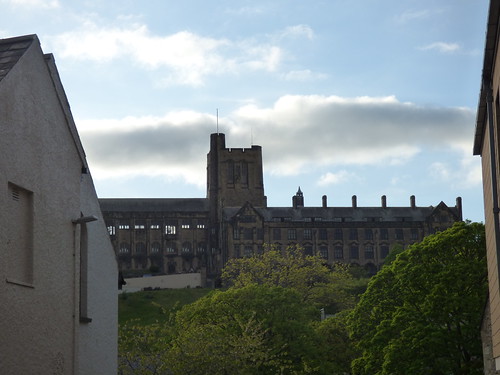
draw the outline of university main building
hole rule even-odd
[[[281,248],[297,244],[303,247],[308,254],[318,254],[330,263],[341,262],[363,266],[371,273],[377,272],[393,245],[398,244],[404,247],[421,240],[424,236],[449,227],[456,221],[462,220],[461,198],[456,198],[456,207],[449,207],[441,201],[436,207],[418,207],[412,195],[408,207],[388,207],[382,195],[380,207],[358,207],[355,195],[351,207],[328,207],[326,195],[322,199],[322,205],[318,207],[305,207],[303,194],[299,187],[290,207],[268,207],[264,190],[262,160],[262,147],[254,145],[250,148],[237,149],[225,148],[225,134],[217,133],[210,136],[210,150],[207,157],[207,198],[113,199],[100,199],[100,204],[115,250],[120,268],[124,274],[152,270],[166,274],[201,272],[210,282],[217,276],[228,259],[262,253],[265,244],[271,244]]]

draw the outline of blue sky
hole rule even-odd
[[[0,38],[37,33],[45,52],[53,52],[87,155],[99,197],[204,197],[209,134],[216,131],[216,110],[219,109],[219,131],[225,133],[228,147],[250,147],[251,143],[263,146],[265,188],[269,206],[291,206],[291,197],[300,185],[307,206],[321,206],[321,195],[327,195],[330,206],[350,206],[352,195],[357,195],[359,206],[379,206],[381,195],[386,195],[389,206],[408,206],[410,195],[415,195],[418,206],[436,205],[441,201],[454,206],[457,195],[463,197],[464,217],[476,221],[484,221],[481,180],[480,159],[471,154],[486,29],[487,1],[471,0],[383,0],[239,1],[165,0],[129,1],[0,0]]]

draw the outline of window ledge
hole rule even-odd
[[[34,288],[34,285],[31,283],[24,282],[9,278],[6,278],[6,282],[8,283],[17,285],[29,288]]]

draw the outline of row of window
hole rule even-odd
[[[177,245],[174,243],[168,243],[162,250],[162,245],[158,242],[151,243],[150,252],[152,254],[160,254],[161,252],[173,254],[177,253]],[[182,242],[181,248],[180,246],[181,253],[192,253],[195,247],[197,253],[205,253],[206,249],[206,243],[201,242],[193,246],[191,242]],[[131,252],[131,248],[130,244],[126,242],[122,242],[119,246],[118,253],[121,255],[129,255]],[[147,255],[147,247],[145,243],[141,242],[137,242],[135,245],[135,254],[140,254]]]
[[[299,222],[351,222],[355,221],[352,217],[335,217],[326,219],[321,217],[305,217],[298,219],[292,219],[292,217],[272,217],[272,222],[292,222],[290,221]],[[410,217],[394,217],[389,220],[385,220],[381,217],[365,217],[361,220],[356,220],[356,221],[369,222],[393,221],[400,222],[412,222],[414,218]],[[441,218],[440,221],[450,221],[448,218],[444,219]]]
[[[262,246],[260,245],[255,246],[250,244],[244,245],[234,245],[234,257],[251,256],[257,253],[258,254],[262,253]],[[365,245],[362,249],[365,260],[375,260],[375,249],[373,245]],[[349,260],[360,260],[360,246],[353,244],[348,249]],[[344,260],[344,246],[337,245],[333,246],[332,253],[334,260]],[[322,245],[317,248],[317,255],[318,255],[325,259],[329,259],[329,249],[327,245]],[[389,254],[389,245],[382,245],[380,248],[380,258],[383,259]],[[306,255],[314,255],[314,250],[312,245],[304,245],[304,251]],[[277,249],[281,250],[281,244],[275,244]]]
[[[177,225],[165,225],[165,234],[171,235],[175,235],[177,232]],[[107,228],[110,235],[116,235],[116,226],[112,225],[108,225]],[[118,227],[119,230],[130,230],[131,226],[128,224],[119,224]],[[133,227],[134,230],[145,230],[146,226],[143,224],[135,224]],[[148,229],[155,230],[161,230],[162,225],[158,224],[151,224]],[[193,225],[185,223],[187,224],[181,224],[180,229],[191,229]],[[200,229],[206,229],[206,225],[203,223],[199,223],[193,228]]]
[[[247,240],[263,240],[263,230],[260,228],[243,228],[235,227],[233,231],[233,239],[236,240],[242,239]],[[302,240],[312,240],[314,235],[317,233],[319,240],[328,240],[328,232],[326,228],[315,229],[307,228],[302,230]],[[374,230],[370,228],[365,228],[362,239],[367,240],[373,240],[378,233],[378,240],[389,240],[389,230],[386,228],[382,228],[374,233]],[[298,229],[292,228],[287,230],[286,235],[286,240],[297,240]],[[344,230],[341,228],[335,228],[333,232],[333,240],[344,240]],[[356,228],[349,228],[348,240],[358,240],[360,229]],[[272,235],[272,240],[282,240],[282,228],[273,228]],[[396,228],[394,231],[394,239],[399,240],[404,240],[405,238],[403,228]],[[411,228],[410,236],[410,240],[418,240],[419,236],[419,232],[418,228]]]

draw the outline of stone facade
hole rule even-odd
[[[455,207],[449,207],[441,201],[436,207],[418,207],[413,195],[407,207],[389,207],[384,195],[379,207],[358,207],[355,195],[350,207],[328,207],[325,195],[319,207],[308,207],[304,205],[304,195],[300,188],[294,196],[290,207],[268,207],[264,190],[262,166],[262,148],[258,146],[242,149],[229,149],[225,147],[225,135],[218,133],[210,136],[210,149],[207,159],[207,198],[175,199],[100,199],[101,206],[121,268],[126,273],[139,270],[147,270],[152,266],[162,273],[205,272],[210,280],[215,279],[228,259],[263,252],[266,244],[283,248],[289,245],[302,245],[308,254],[320,254],[328,263],[343,262],[363,266],[371,273],[377,272],[385,257],[395,245],[405,247],[436,231],[448,228],[456,221],[462,220],[462,199],[457,198]]]

